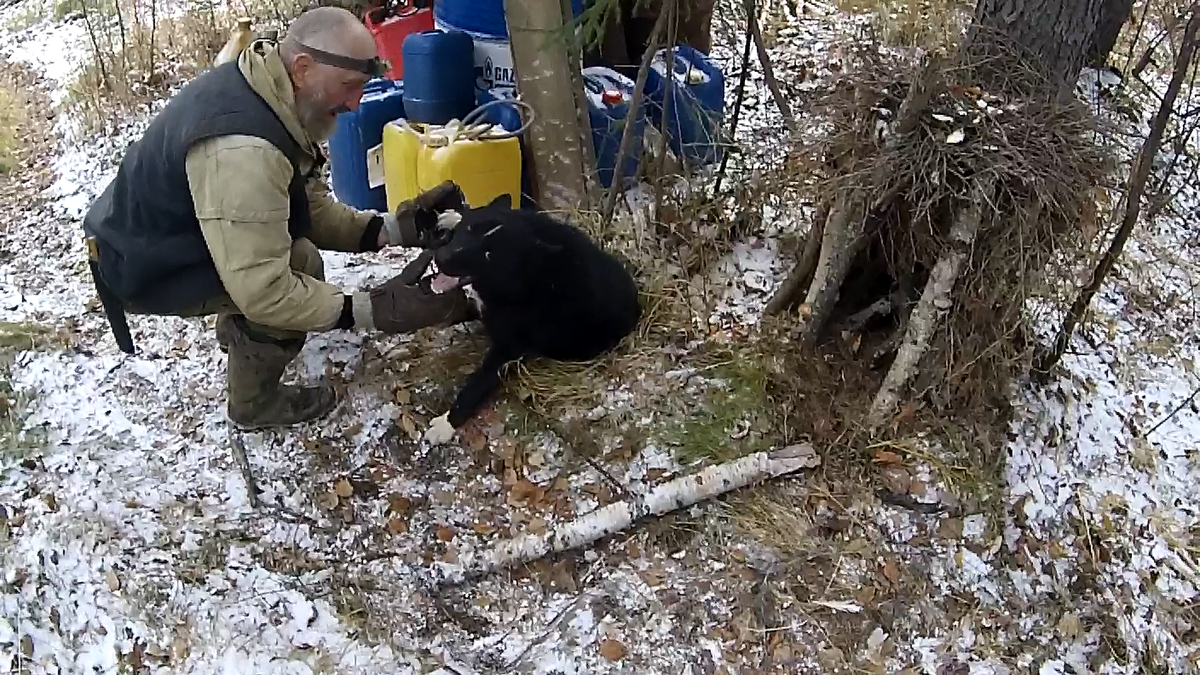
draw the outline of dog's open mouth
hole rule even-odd
[[[470,277],[458,277],[447,275],[438,270],[435,262],[433,274],[430,279],[430,289],[435,293],[440,294],[448,292],[466,285],[470,283]]]

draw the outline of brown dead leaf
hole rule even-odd
[[[186,659],[190,652],[190,648],[187,639],[180,635],[176,635],[172,642],[171,651],[173,659],[178,662]]]
[[[961,539],[963,532],[963,523],[961,519],[957,518],[946,518],[939,524],[937,533],[939,537],[946,539]]]
[[[472,527],[475,532],[480,535],[489,535],[496,532],[497,528],[490,524],[478,521],[473,523]]]
[[[58,510],[58,506],[56,496],[52,493],[48,492],[43,495],[43,499],[46,504],[49,511],[54,512]]]
[[[475,452],[480,452],[487,448],[488,440],[485,434],[475,425],[472,426],[462,431],[463,441],[469,449]]]
[[[394,393],[394,399],[397,404],[402,405],[408,405],[411,401],[411,392],[403,388],[398,388]]]
[[[121,583],[114,570],[110,568],[106,573],[106,582],[109,589],[113,592],[119,591],[121,587]]]
[[[31,659],[34,652],[34,645],[33,638],[27,634],[21,637],[20,644],[21,652],[26,659]]]
[[[317,506],[326,510],[331,510],[337,507],[339,503],[339,498],[336,492],[332,490],[328,490],[318,495],[316,502]]]
[[[521,478],[513,485],[508,497],[508,505],[514,505],[524,502],[526,502],[532,505],[541,501],[544,496],[544,491],[538,486],[527,479]]]
[[[401,414],[400,424],[403,431],[410,438],[416,438],[418,433],[416,422],[407,413]]]
[[[388,512],[399,515],[405,515],[409,513],[413,505],[411,499],[396,493],[392,493],[387,497],[388,501]]]
[[[882,566],[881,571],[883,575],[890,583],[894,585],[898,583],[900,578],[900,571],[898,566],[894,560],[890,559]]]
[[[535,535],[544,535],[547,529],[547,524],[545,520],[539,517],[534,517],[528,524],[527,528],[529,533]]]
[[[903,465],[903,459],[896,453],[886,450],[878,449],[874,452],[872,461],[877,464],[890,465]]]
[[[455,536],[455,532],[453,528],[444,525],[437,528],[435,534],[436,538],[441,541],[446,542],[453,540]]]
[[[904,468],[900,466],[891,465],[882,469],[881,474],[881,479],[885,488],[893,494],[902,495],[908,494],[910,488],[912,483],[912,478],[909,472]]]
[[[342,478],[335,483],[333,490],[338,497],[343,498],[348,498],[352,496],[354,492],[353,484],[346,478]]]
[[[406,520],[396,517],[392,517],[387,524],[387,528],[390,534],[395,535],[403,534],[408,532],[408,525]]]
[[[344,437],[347,439],[352,439],[356,436],[361,432],[363,426],[361,422],[356,422],[356,423],[347,428],[343,433]]]
[[[606,639],[601,642],[599,650],[602,657],[611,662],[619,661],[624,658],[627,652],[626,647],[619,641],[612,639]]]

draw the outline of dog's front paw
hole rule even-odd
[[[434,445],[439,445],[447,443],[454,438],[456,429],[448,422],[448,412],[434,419],[424,434],[423,439]]]

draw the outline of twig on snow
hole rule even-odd
[[[766,49],[761,29],[758,23],[756,13],[748,8],[748,29],[754,43],[763,71],[764,79],[788,130],[794,134],[797,130],[796,122],[786,98],[783,96],[773,70],[770,57]]]
[[[748,76],[750,52],[752,45],[752,40],[748,23],[744,38],[745,42],[741,62],[741,70],[737,87],[728,138],[732,144],[736,137],[742,103],[744,98],[746,81]],[[713,193],[714,198],[719,194],[722,181],[726,171],[730,153],[727,151],[723,153],[714,184]],[[753,15],[756,10],[755,0],[745,0],[744,4],[748,16]]]
[[[240,432],[230,428],[229,435],[231,453],[242,474],[251,508],[258,509],[260,505],[257,485],[254,479]]]

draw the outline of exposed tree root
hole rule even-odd
[[[949,246],[934,266],[918,304],[910,315],[902,344],[876,397],[866,420],[872,429],[881,426],[894,411],[904,388],[913,377],[928,347],[932,336],[942,319],[952,307],[951,292],[959,277],[962,266],[969,256],[980,228],[983,208],[993,204],[994,185],[990,176],[982,178],[971,194],[970,200],[959,213],[949,236]]]

